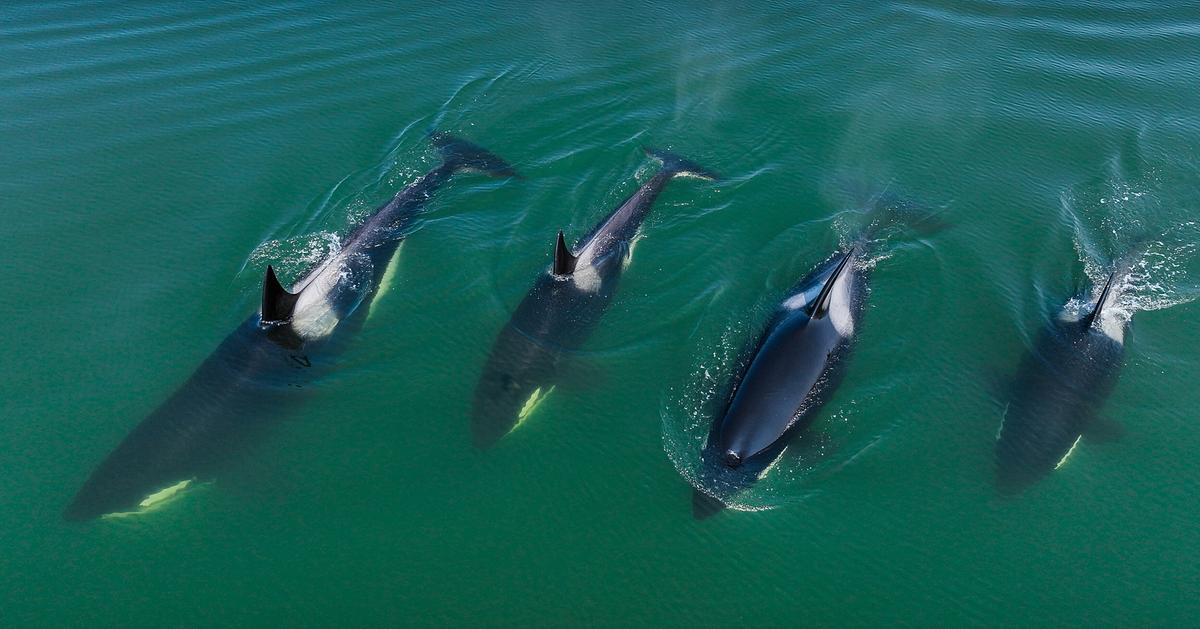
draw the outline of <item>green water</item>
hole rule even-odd
[[[672,3],[358,5],[346,3],[109,5],[53,1],[0,6],[0,314],[0,626],[653,625],[1195,625],[1200,611],[1197,378],[1200,211],[1200,10],[1184,3],[879,3],[746,6]],[[256,307],[261,275],[269,262],[291,277],[356,220],[435,163],[424,136],[435,127],[465,135],[512,161],[524,181],[460,177],[439,193],[402,250],[395,282],[336,364],[227,483],[202,487],[143,517],[68,525],[60,514],[92,468]],[[881,249],[851,371],[816,425],[828,441],[824,457],[786,460],[745,497],[744,510],[693,521],[688,478],[709,420],[699,409],[749,335],[788,287],[854,233],[858,206],[884,190],[935,208],[952,228],[930,235],[895,233]],[[517,431],[483,454],[470,446],[470,397],[494,337],[549,257],[556,229],[577,238],[655,170],[639,146],[668,146],[725,175],[721,182],[673,181],[647,223],[613,305],[580,357],[576,384],[556,389]],[[1145,276],[1126,302],[1135,314],[1122,377],[1104,412],[1126,427],[1120,442],[1081,446],[1060,470],[1014,500],[999,500],[993,487],[994,440],[1004,406],[993,385],[1012,371],[1052,312],[1133,241],[1150,240]]]

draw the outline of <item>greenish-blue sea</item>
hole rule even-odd
[[[1200,333],[1200,6],[1189,2],[446,2],[114,3],[53,0],[0,5],[0,627],[371,626],[1196,626],[1200,621]],[[95,468],[243,322],[256,313],[268,264],[289,284],[375,209],[438,163],[430,132],[453,132],[505,158],[523,178],[457,174],[432,196],[407,235],[389,279],[321,376],[308,384],[219,473],[133,515],[69,522],[63,512]],[[887,197],[929,210],[944,230],[892,229],[872,247],[868,301],[843,378],[807,429],[817,447],[790,450],[723,512],[698,521],[691,510],[701,450],[721,400],[772,309],[804,275],[856,238],[874,203]],[[641,148],[667,148],[721,174],[716,182],[680,177],[666,187],[646,220],[608,309],[562,369],[571,371],[493,448],[471,442],[472,399],[494,341],[538,275],[547,271],[558,229],[575,242],[660,168]],[[1059,467],[1014,497],[996,491],[997,440],[1015,372],[1062,306],[1081,303],[1129,249],[1139,253],[1118,305],[1129,325],[1119,379],[1098,414],[1121,429],[1109,439],[1083,439]]]

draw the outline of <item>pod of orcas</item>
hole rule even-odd
[[[257,440],[284,415],[300,389],[320,376],[348,337],[368,319],[374,299],[388,288],[399,247],[433,193],[461,173],[473,172],[500,178],[520,178],[510,165],[486,149],[444,132],[429,137],[442,162],[377,208],[342,240],[341,246],[310,267],[287,289],[270,266],[265,271],[260,308],[235,329],[176,391],[144,419],[93,470],[63,514],[71,522],[135,514],[157,508],[193,484],[219,479],[235,455]],[[865,309],[877,231],[890,224],[925,230],[937,219],[893,198],[877,202],[867,227],[842,250],[832,252],[789,290],[763,328],[743,369],[732,377],[723,410],[715,416],[700,453],[699,487],[693,490],[693,515],[699,519],[714,515],[763,476],[793,442],[805,434],[842,379]],[[489,449],[518,427],[553,392],[616,295],[618,282],[632,257],[632,245],[660,193],[677,176],[717,181],[716,173],[671,152],[646,149],[647,155],[661,163],[659,170],[570,248],[560,230],[550,266],[540,273],[494,341],[473,395],[469,430],[476,448]],[[1111,436],[1116,429],[1100,415],[1120,371],[1129,316],[1119,316],[1114,306],[1140,253],[1134,250],[1117,260],[1096,298],[1090,286],[1046,326],[1012,379],[995,447],[996,487],[1001,495],[1015,495],[1062,465],[1083,438]]]

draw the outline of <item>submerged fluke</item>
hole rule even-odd
[[[468,170],[480,172],[493,177],[521,177],[506,161],[491,152],[477,145],[446,132],[435,132],[430,134],[430,141],[441,154],[445,164],[455,170]]]
[[[647,147],[643,147],[643,151],[648,156],[658,160],[662,163],[663,170],[673,176],[688,176],[713,181],[720,179],[719,175],[691,160],[669,151]]]

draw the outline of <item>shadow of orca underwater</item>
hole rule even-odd
[[[496,177],[517,176],[509,165],[483,148],[445,133],[434,133],[429,138],[442,157],[442,163],[399,192],[348,234],[340,248],[312,266],[290,290],[284,288],[270,265],[266,270],[260,309],[230,334],[180,388],[130,432],[95,469],[63,513],[68,521],[83,521],[110,514],[128,514],[155,507],[194,482],[212,481],[234,453],[279,416],[281,407],[298,395],[296,389],[314,380],[323,354],[332,353],[335,330],[354,328],[343,323],[378,293],[407,230],[433,193],[458,172],[477,171]]]
[[[1138,249],[1117,261],[1093,304],[1087,290],[1077,299],[1089,306],[1081,312],[1071,309],[1071,301],[1043,329],[1032,350],[1025,355],[1012,382],[996,443],[995,454],[997,492],[1004,496],[1016,495],[1064,465],[1082,440],[1110,441],[1123,431],[1119,425],[1099,415],[1116,384],[1123,362],[1125,340],[1133,316],[1117,307],[1132,269],[1141,253]]]

